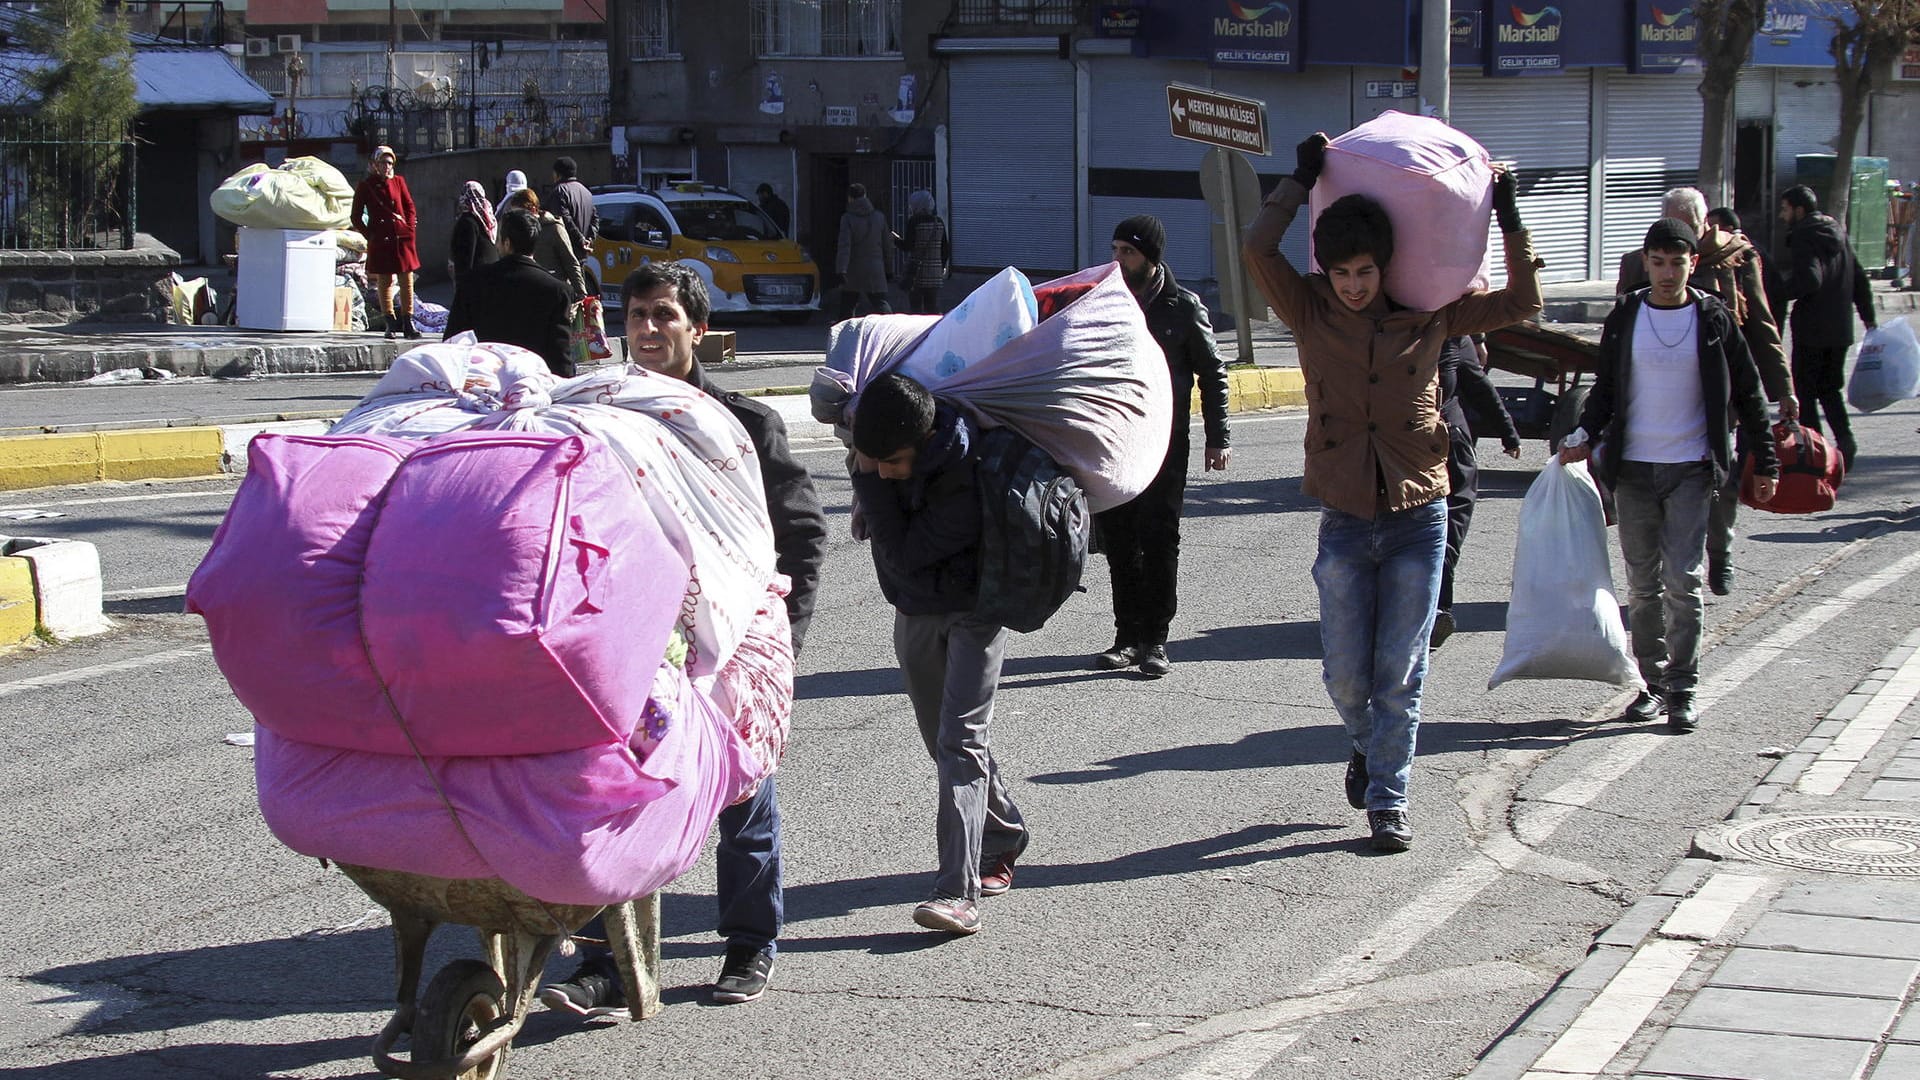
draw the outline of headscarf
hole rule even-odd
[[[391,146],[381,145],[376,147],[371,156],[370,162],[377,163],[383,156],[394,163],[394,171],[397,175],[397,155]]]
[[[519,170],[511,170],[506,176],[503,197],[497,207],[497,214],[504,215],[508,209],[508,199],[519,190],[529,187],[525,173]]]
[[[915,215],[924,213],[929,214],[934,213],[934,200],[930,191],[924,190],[916,190],[909,195],[909,213]]]
[[[462,211],[473,213],[486,230],[489,238],[497,240],[497,224],[494,210],[488,200],[483,186],[477,181],[469,180],[465,184],[459,200]]]

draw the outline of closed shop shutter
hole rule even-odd
[[[1478,140],[1497,161],[1513,162],[1518,169],[1520,210],[1538,254],[1547,262],[1541,277],[1546,281],[1575,281],[1589,279],[1588,252],[1590,221],[1591,75],[1584,73],[1528,78],[1497,78],[1456,72],[1451,93],[1452,123]],[[1505,273],[1496,249],[1493,266],[1496,284],[1504,282]]]
[[[992,269],[1010,265],[1041,272],[1075,268],[1075,82],[1073,65],[1052,56],[955,57],[950,64],[950,167],[953,255],[956,266]]]
[[[1741,70],[1738,75],[1735,93],[1735,121],[1758,120],[1769,120],[1773,117],[1774,97],[1774,69],[1748,67]]]
[[[1796,156],[1802,154],[1831,154],[1838,127],[1840,104],[1838,88],[1832,70],[1813,68],[1776,68],[1775,153],[1776,193],[1796,184]]]
[[[1690,186],[1697,183],[1702,122],[1702,105],[1695,79],[1681,75],[1637,75],[1611,70],[1605,76],[1604,200],[1602,206],[1602,263],[1600,277],[1610,276],[1622,253],[1641,247],[1647,228],[1659,218],[1663,193],[1676,186]]]

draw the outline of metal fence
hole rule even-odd
[[[476,100],[398,92],[372,87],[340,109],[338,101],[302,103],[297,113],[249,119],[242,123],[241,138],[247,141],[280,141],[309,138],[350,138],[366,146],[390,145],[405,158],[423,154],[497,147],[521,147],[604,142],[608,138],[609,101],[605,96],[554,96],[531,94],[515,97],[482,97]]]
[[[1087,20],[1091,5],[1085,0],[958,0],[956,13],[958,23],[976,25],[985,24],[1051,26],[1075,26]]]
[[[31,116],[0,116],[0,248],[18,250],[131,249],[135,230],[135,147],[130,132],[120,129],[72,130],[54,126]]]

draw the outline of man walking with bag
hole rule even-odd
[[[1697,232],[1687,222],[1663,217],[1647,233],[1642,250],[1651,285],[1622,297],[1604,324],[1596,379],[1583,408],[1580,425],[1563,441],[1562,462],[1586,461],[1600,444],[1593,473],[1615,493],[1620,537],[1629,583],[1629,626],[1634,655],[1647,686],[1628,707],[1621,719],[1646,724],[1665,712],[1670,729],[1683,733],[1697,728],[1695,693],[1704,607],[1701,574],[1713,496],[1734,466],[1728,409],[1731,402],[1756,467],[1755,495],[1764,502],[1773,496],[1778,467],[1757,369],[1732,314],[1719,300],[1686,284],[1697,266]]]
[[[1177,606],[1179,534],[1190,455],[1189,404],[1196,381],[1200,389],[1206,443],[1205,469],[1224,470],[1229,464],[1228,380],[1205,307],[1194,293],[1179,286],[1162,261],[1166,229],[1156,217],[1139,215],[1121,222],[1113,235],[1112,250],[1170,369],[1174,404],[1172,432],[1166,456],[1154,480],[1135,499],[1097,515],[1096,524],[1111,576],[1116,632],[1112,647],[1094,658],[1095,668],[1112,671],[1138,665],[1142,674],[1158,679],[1172,670],[1165,644]]]
[[[1779,219],[1789,230],[1786,241],[1789,256],[1781,274],[1782,307],[1791,304],[1792,375],[1799,398],[1800,424],[1820,433],[1822,409],[1849,473],[1857,450],[1843,396],[1847,352],[1854,341],[1853,318],[1854,310],[1869,331],[1877,326],[1869,279],[1852,253],[1840,223],[1819,211],[1817,198],[1809,187],[1793,186],[1779,200]]]

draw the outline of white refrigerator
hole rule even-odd
[[[291,230],[245,227],[238,229],[238,261],[236,283],[236,322],[239,327],[281,331],[329,331],[333,330],[333,299],[337,248],[330,230]]]

